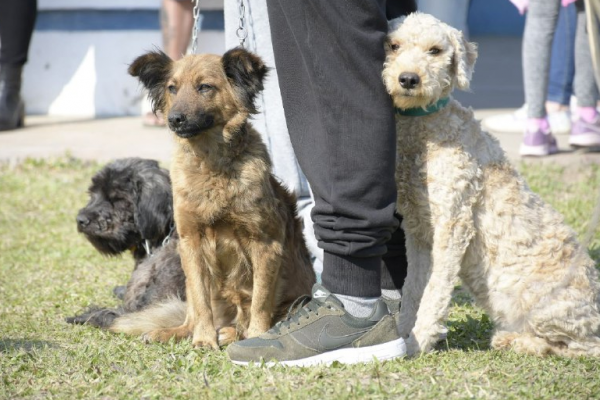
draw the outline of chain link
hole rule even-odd
[[[236,31],[236,36],[238,37],[240,44],[240,46],[244,47],[245,39],[247,38],[248,34],[248,33],[245,27],[245,9],[244,0],[238,0],[239,21],[239,25],[237,30]]]
[[[244,47],[245,41],[248,35],[245,25],[245,7],[244,0],[238,0],[239,22],[238,28],[236,31],[236,36],[239,38],[240,46]],[[194,22],[192,36],[192,46],[191,53],[195,54],[197,49],[198,27],[198,22],[200,11],[199,0],[190,0],[194,4],[193,13]]]
[[[199,1],[200,0],[191,0],[191,1],[194,5],[193,12],[193,16],[194,22],[192,36],[192,45],[191,54],[195,54],[197,49],[198,27],[198,21],[200,12]]]

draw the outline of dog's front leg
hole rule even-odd
[[[274,308],[275,295],[277,282],[282,261],[283,246],[280,242],[266,239],[255,241],[252,245],[250,257],[253,267],[253,278],[252,301],[250,311],[250,322],[248,330],[247,337],[255,337],[267,331],[271,327]]]
[[[207,227],[198,234],[180,238],[180,252],[182,260],[182,264],[186,277],[186,290],[188,305],[188,317],[192,323],[193,329],[192,344],[197,347],[211,347],[219,350],[217,332],[214,324],[211,291],[211,277],[210,266],[217,264],[215,232],[211,228]]]
[[[431,271],[431,247],[421,241],[417,240],[412,233],[405,231],[408,267],[407,276],[402,291],[402,297],[399,318],[399,324],[398,328],[400,336],[405,338],[408,337],[415,324],[419,307],[428,278]]]
[[[182,268],[186,277],[186,286],[187,306],[186,319],[183,325],[174,329],[187,330],[192,337],[192,345],[200,347],[210,347],[218,350],[217,334],[214,324],[211,303],[211,290],[209,264],[215,258],[214,249],[210,244],[214,242],[213,232],[210,228],[200,229],[194,222],[193,216],[176,214],[176,221],[180,238],[178,246],[182,264]]]
[[[458,277],[463,257],[474,232],[470,210],[467,206],[460,208],[461,214],[455,215],[450,211],[456,208],[449,204],[446,216],[434,219],[434,231],[431,258],[431,272],[425,288],[417,315],[415,326],[407,342],[407,354],[412,355],[419,352],[429,352],[438,340],[440,333],[445,332],[444,323],[446,319],[455,282]]]

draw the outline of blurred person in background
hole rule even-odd
[[[546,110],[552,44],[561,5],[573,4],[573,0],[511,0],[523,12],[527,10],[527,16],[523,41],[523,69],[527,118],[523,141],[520,148],[520,154],[524,156],[544,156],[558,152],[557,142],[553,135]],[[586,30],[586,19],[583,1],[577,0],[575,4],[577,8],[577,25],[575,39],[575,68],[573,88],[577,99],[577,111],[571,130],[569,142],[572,147],[593,147],[600,146],[600,119],[596,106],[598,98],[598,88],[596,84],[589,41]]]
[[[37,13],[37,0],[0,0],[0,131],[12,130],[24,126],[24,105],[21,95],[22,70],[27,61],[30,42],[35,24]]]
[[[190,44],[191,36],[194,23],[193,12],[194,3],[189,0],[162,0],[160,11],[160,22],[163,44],[163,50],[171,59],[176,60],[181,58],[185,55]],[[144,114],[143,121],[144,125],[151,126],[157,126],[164,127],[166,124],[162,116],[149,111]]]
[[[572,3],[560,8],[552,45],[548,87],[546,110],[551,131],[555,134],[568,134],[571,130],[571,116],[570,107],[574,95],[573,88],[573,82],[575,70],[575,39],[577,27],[577,12],[575,4]],[[513,113],[495,115],[485,118],[482,122],[486,129],[499,132],[522,133],[525,129],[527,118],[527,103],[523,105]]]

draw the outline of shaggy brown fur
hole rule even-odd
[[[187,307],[184,321],[178,326],[152,330],[145,335],[146,339],[163,341],[191,337],[195,346],[218,348],[239,338],[256,336],[264,332],[285,315],[290,304],[299,296],[310,293],[315,277],[303,239],[300,223],[295,214],[295,198],[273,177],[268,152],[259,135],[248,122],[249,116],[256,111],[253,104],[267,70],[258,57],[242,49],[233,49],[220,57],[216,55],[193,55],[174,62],[161,52],[151,52],[136,59],[129,69],[149,90],[154,106],[167,116],[170,129],[175,133],[176,148],[171,168],[176,224],[180,238],[179,250],[186,279]],[[126,331],[135,324],[125,321],[116,331]],[[161,313],[159,308],[145,314]]]

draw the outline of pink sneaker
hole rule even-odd
[[[525,156],[545,156],[559,152],[558,151],[557,141],[550,131],[545,131],[541,129],[538,129],[534,131],[526,131],[523,141],[520,148],[520,155]]]
[[[569,141],[569,144],[574,147],[600,147],[600,115],[597,115],[593,123],[588,123],[579,118],[574,122]]]

